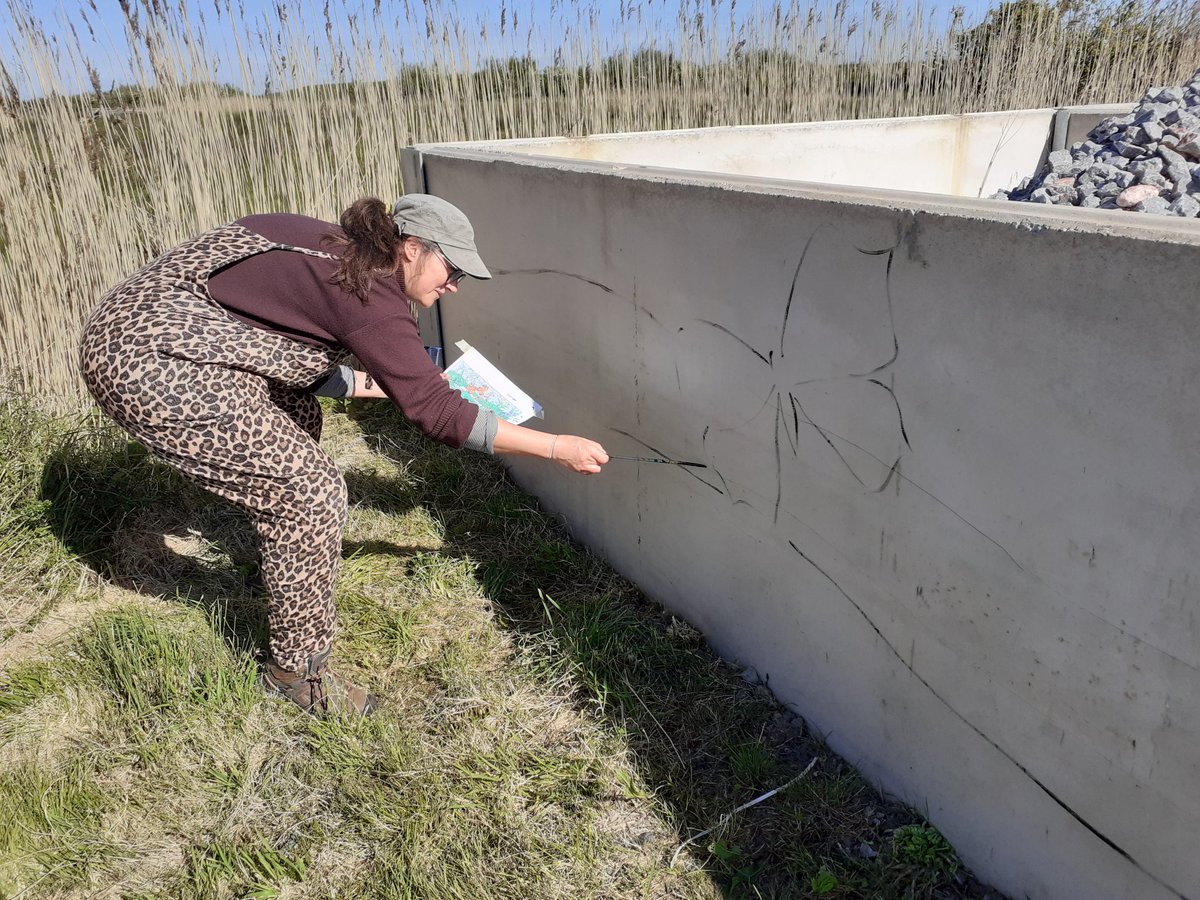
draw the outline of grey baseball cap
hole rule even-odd
[[[488,279],[492,277],[475,246],[473,229],[465,214],[446,200],[431,194],[411,193],[403,196],[393,204],[391,213],[401,235],[414,235],[437,243],[450,263],[475,278]]]

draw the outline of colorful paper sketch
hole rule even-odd
[[[480,406],[491,410],[500,418],[513,423],[519,423],[529,418],[526,414],[489,384],[485,378],[467,363],[461,362],[447,372],[450,386],[460,391],[465,398]]]
[[[493,364],[465,341],[458,341],[455,346],[464,354],[446,370],[446,375],[451,386],[461,392],[464,397],[482,407],[492,410],[498,417],[517,425],[533,417],[541,418],[543,414],[541,406],[523,391]]]

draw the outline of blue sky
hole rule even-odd
[[[131,80],[125,65],[129,57],[125,17],[117,0],[0,0],[0,55],[21,84],[22,55],[7,50],[14,35],[14,8],[26,15],[35,3],[40,31],[52,40],[83,46],[104,89]],[[466,42],[478,47],[479,28],[486,27],[489,43],[501,56],[524,51],[524,45],[498,41],[501,5],[499,0],[376,0],[332,0],[331,7],[357,13],[361,22],[370,21],[377,5],[387,22],[405,21],[405,6],[416,12],[415,21],[425,21],[425,9],[432,10],[429,19],[438,28],[459,23],[467,31]],[[230,43],[230,22],[226,7],[230,6],[238,18],[247,22],[277,22],[277,0],[182,0],[189,19],[205,36],[217,81],[239,84],[244,80],[233,64],[238,55]],[[587,0],[506,0],[509,37],[514,10],[520,34],[527,34],[529,23],[537,23],[537,38],[545,44],[557,44],[569,24],[561,11],[577,12]],[[324,0],[284,0],[292,20],[314,34],[317,44],[325,40]],[[647,30],[672,31],[681,0],[628,0],[640,8]],[[396,31],[397,53],[410,63],[427,62],[432,57],[422,35],[413,35],[406,27]],[[593,0],[600,31],[617,28],[622,0]],[[986,0],[960,0],[969,22],[977,21],[992,4]],[[926,15],[945,22],[953,2],[923,3]],[[743,0],[735,5],[734,14],[739,21],[755,8],[754,0]],[[132,7],[162,2],[179,9],[181,0],[128,0]],[[711,0],[686,0],[689,7],[711,13]],[[721,18],[728,22],[730,0],[718,0]],[[86,89],[88,78],[78,72],[67,81],[83,81],[72,89]],[[848,0],[851,7],[867,4],[867,0]],[[904,0],[910,10],[914,0]]]

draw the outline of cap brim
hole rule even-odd
[[[443,253],[451,264],[477,279],[491,279],[492,275],[477,252],[474,248],[448,247],[444,244],[440,244]]]

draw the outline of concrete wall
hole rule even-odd
[[[1041,109],[949,116],[695,129],[664,132],[601,135],[584,138],[552,138],[441,145],[496,150],[509,154],[534,155],[780,179],[828,184],[840,184],[985,198],[1001,188],[1011,187],[1039,167],[1056,136],[1060,142],[1070,133],[1068,144],[1082,139],[1102,115],[1113,115],[1117,108],[1092,106],[1059,110]]]
[[[891,792],[925,811],[980,875],[1011,895],[1038,898],[1200,898],[1200,566],[1200,303],[1200,222],[958,199],[426,147],[423,186],[467,209],[495,281],[471,284],[442,309],[446,340],[469,339],[546,406],[546,429],[592,436],[616,453],[660,452],[709,463],[704,472],[613,461],[600,476],[585,479],[533,460],[513,463],[515,477],[565,516],[575,534],[659,600],[700,627],[720,652],[755,668],[846,757]]]
[[[1093,104],[1060,109],[1056,115],[1055,132],[1052,142],[1054,149],[1064,148],[1086,139],[1088,132],[1104,119],[1114,116],[1120,116],[1130,112],[1132,105],[1116,106],[1109,104]]]

